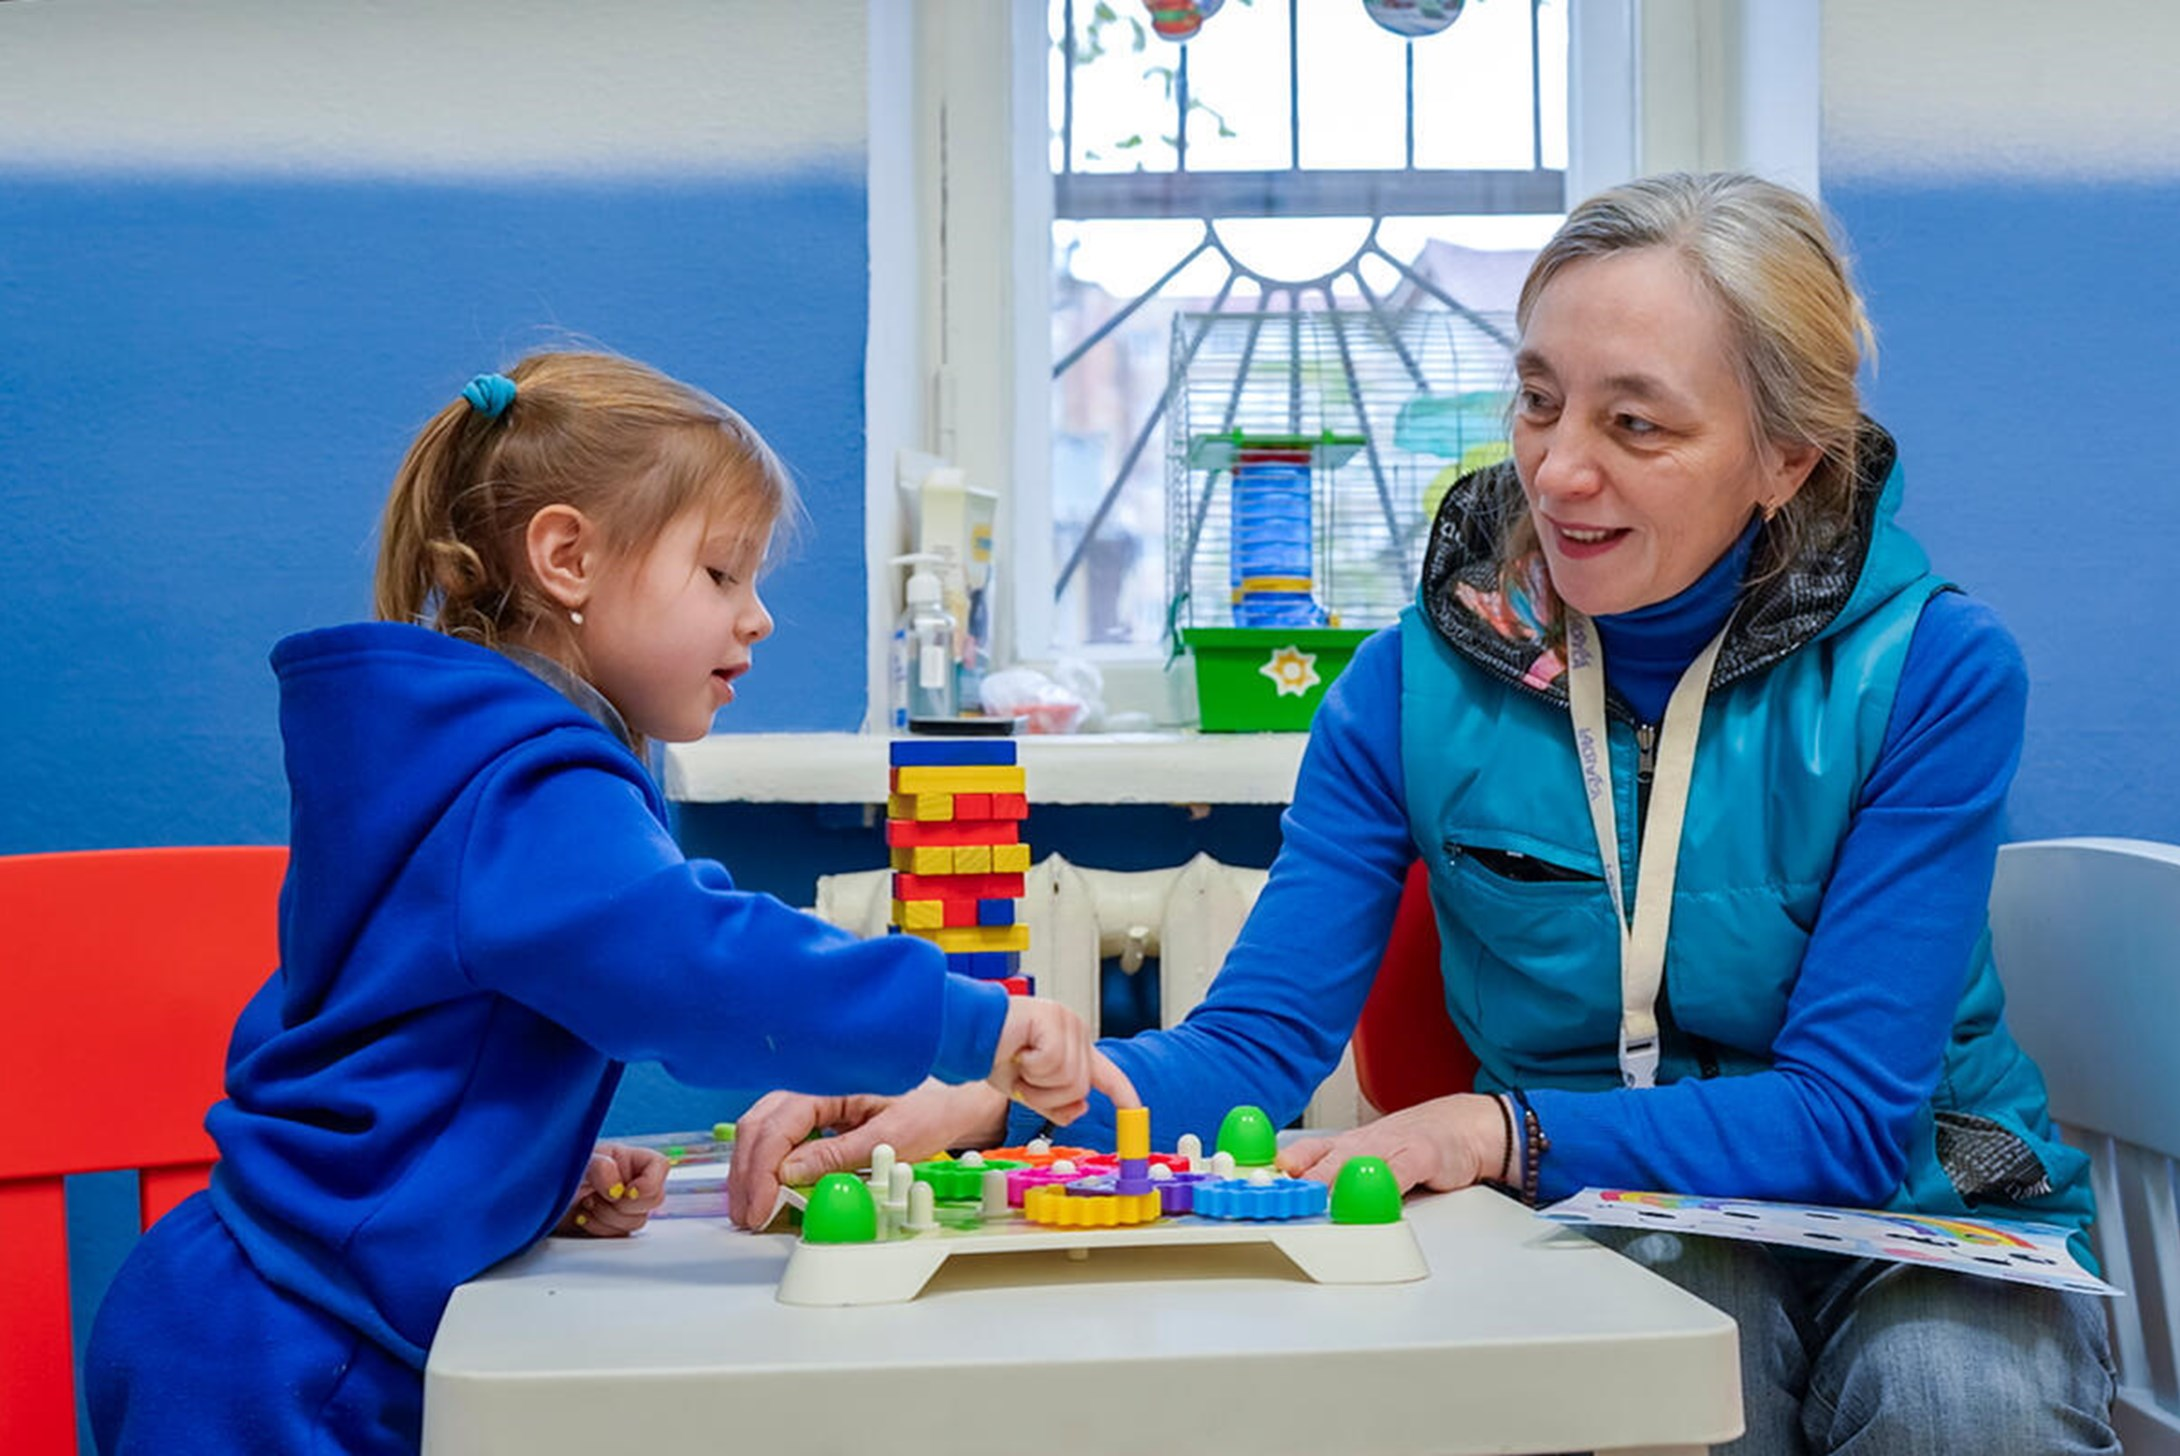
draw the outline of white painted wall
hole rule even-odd
[[[15,0],[0,5],[0,164],[60,169],[201,170],[297,173],[697,175],[820,165],[861,166],[867,123],[866,0],[648,0],[643,5],[562,0]]]
[[[1863,176],[1948,179],[2019,176],[2095,182],[2180,175],[2180,8],[2166,0],[1911,0],[1827,0],[1822,14],[1825,168]]]

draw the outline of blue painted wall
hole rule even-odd
[[[0,853],[139,844],[284,840],[286,815],[266,651],[286,632],[368,614],[374,526],[388,481],[414,431],[471,374],[573,334],[644,359],[713,391],[748,414],[797,471],[817,526],[767,592],[780,626],[723,727],[850,730],[863,716],[862,367],[867,281],[863,180],[833,169],[684,183],[492,184],[0,176],[0,571],[12,599],[0,660],[13,687],[0,700]]]
[[[1848,176],[1826,182],[1826,199],[1851,237],[1881,345],[1872,409],[1900,438],[1909,481],[1903,520],[1928,545],[1939,568],[1997,608],[2022,644],[2032,677],[2028,737],[2011,804],[2017,838],[2100,833],[2180,842],[2180,639],[2173,634],[2171,585],[2180,551],[2180,511],[2171,402],[2180,391],[2180,278],[2169,262],[2180,231],[2180,181],[2083,182],[2030,176],[1909,179]]]
[[[376,519],[390,477],[414,432],[472,373],[573,336],[634,355],[711,390],[744,411],[800,477],[815,526],[766,591],[779,626],[722,727],[850,730],[864,714],[862,357],[868,281],[863,180],[834,167],[682,183],[408,183],[386,180],[0,176],[0,573],[12,598],[0,662],[10,686],[0,700],[0,853],[150,844],[285,841],[286,804],[267,651],[284,633],[368,614]],[[132,1176],[70,1180],[78,1335],[134,1236]],[[622,1126],[651,1125],[669,1110],[643,1100],[663,1074],[638,1068]]]

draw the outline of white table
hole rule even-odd
[[[793,1238],[745,1234],[713,1220],[661,1220],[628,1242],[554,1240],[456,1291],[429,1358],[425,1415],[425,1456],[594,1456],[600,1452],[816,1452],[1111,1456],[1129,1449],[1247,1451],[1250,1455],[1589,1451],[1689,1456],[1742,1430],[1735,1329],[1731,1319],[1629,1261],[1486,1190],[1413,1198],[1406,1207],[1433,1273],[1421,1282],[1372,1286],[1310,1284],[1269,1247],[1097,1249],[1078,1262],[1057,1251],[952,1258],[913,1303],[846,1309],[793,1308],[773,1299]]]

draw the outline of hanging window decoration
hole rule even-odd
[[[1373,21],[1394,34],[1410,39],[1426,37],[1443,31],[1459,18],[1467,0],[1364,0],[1364,8]]]

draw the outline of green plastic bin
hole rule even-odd
[[[1342,671],[1369,630],[1334,628],[1198,628],[1182,629],[1182,641],[1193,659],[1202,731],[1210,732],[1305,731],[1328,685]]]

